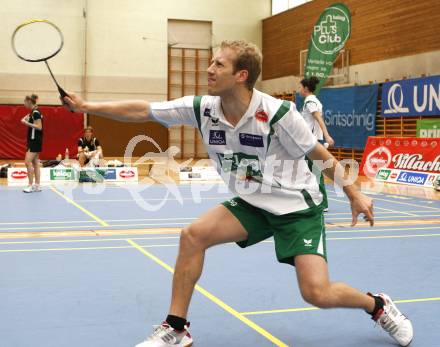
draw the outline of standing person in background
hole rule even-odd
[[[39,155],[42,150],[43,132],[43,125],[42,121],[43,117],[37,106],[38,96],[33,94],[25,97],[24,104],[25,107],[30,110],[29,114],[22,118],[21,122],[28,127],[27,144],[27,151],[25,157],[25,163],[27,170],[29,185],[23,189],[23,192],[28,193],[41,191],[40,186],[40,168]],[[35,185],[34,182],[34,177],[35,179]]]
[[[312,77],[301,80],[300,94],[304,99],[304,101],[301,113],[313,134],[321,144],[323,144],[326,148],[334,146],[334,140],[330,135],[325,124],[322,113],[322,104],[314,94],[316,87],[319,83],[319,79],[313,75]],[[320,173],[320,189],[324,197],[324,212],[328,212],[328,206],[327,197],[323,175]],[[308,160],[310,169],[312,169],[312,162]]]
[[[98,139],[93,136],[93,129],[90,125],[84,129],[84,136],[78,140],[78,160],[82,168],[85,165],[90,162],[95,166],[103,156],[102,152],[102,148]]]

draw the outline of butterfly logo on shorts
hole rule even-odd
[[[312,245],[312,239],[309,240],[303,239],[305,247],[306,246],[311,247]]]

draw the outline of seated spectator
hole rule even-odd
[[[84,129],[84,136],[78,140],[78,160],[81,166],[82,167],[89,163],[93,166],[97,165],[99,163],[99,159],[103,159],[102,148],[98,139],[93,136],[93,129],[90,125]]]

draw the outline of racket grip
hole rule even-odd
[[[67,106],[68,106],[67,103],[64,102],[64,97],[69,96],[65,91],[65,90],[58,85],[57,87],[60,95],[63,101],[63,104]],[[71,112],[73,113],[74,111],[70,109],[70,113]]]

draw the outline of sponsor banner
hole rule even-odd
[[[116,181],[131,182],[137,182],[138,180],[138,171],[136,167],[123,167],[119,168],[116,168]]]
[[[363,149],[369,136],[374,136],[376,129],[376,118],[378,91],[378,85],[369,85],[365,86],[360,86],[341,88],[322,88],[319,99],[323,105],[323,115],[325,123],[330,134],[335,141],[335,148],[348,148]],[[302,98],[297,93],[296,98],[298,110],[302,110]]]
[[[16,183],[23,182],[27,183],[27,169],[25,168],[8,168],[7,174],[8,178],[8,182],[12,182]]]
[[[71,168],[50,168],[50,180],[53,181],[74,181],[75,179],[75,170]]]
[[[440,174],[434,174],[425,172],[390,169],[379,169],[374,180],[378,181],[392,183],[397,183],[410,185],[430,187],[434,187],[434,182],[438,179],[440,179]]]
[[[324,10],[313,28],[312,35],[309,43],[305,69],[305,77],[317,76],[321,82],[317,85],[315,92],[316,96],[324,84],[328,76],[332,70],[333,64],[339,53],[350,36],[351,26],[351,17],[350,12],[346,5],[339,3],[335,3]]]
[[[214,167],[195,166],[193,167],[186,167],[181,169],[179,175],[179,179],[182,181],[222,181],[222,179]]]
[[[440,138],[440,119],[423,119],[421,120],[417,120],[417,137],[432,138]]]
[[[87,181],[87,177],[91,181],[92,178],[98,181],[133,182],[138,182],[138,169],[134,167],[109,168],[103,167],[101,168],[88,168],[78,171],[73,168],[41,168],[41,183],[68,182]],[[27,178],[27,168],[8,168],[8,184],[21,184],[26,185],[28,181]]]
[[[418,116],[426,115],[427,116],[436,116],[440,115],[440,76],[431,76],[429,77],[403,80],[383,83],[382,88],[382,111],[381,113],[383,117]]]
[[[98,182],[105,180],[111,181],[115,181],[116,179],[116,169],[114,168],[86,168],[88,169],[84,169],[79,172],[79,181],[82,182],[86,182],[88,181],[93,182],[97,181]]]
[[[435,174],[440,174],[440,139],[426,138],[393,138],[369,137],[367,144],[365,148],[361,165],[360,172],[370,177],[377,177],[378,171],[382,169],[413,171]],[[381,176],[385,175],[385,171],[381,171]]]

